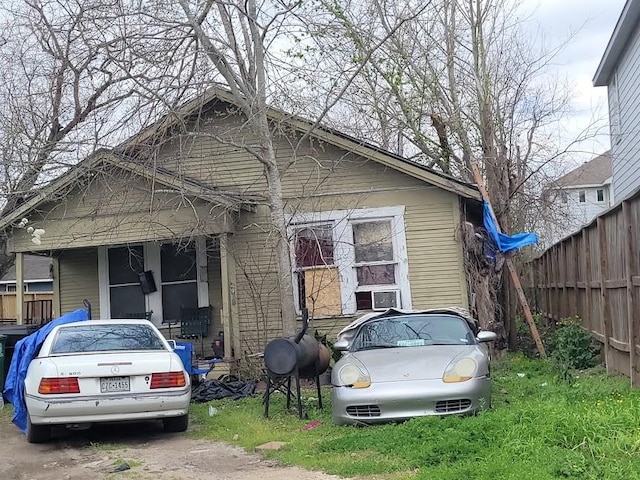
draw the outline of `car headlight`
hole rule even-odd
[[[346,364],[339,370],[338,377],[340,381],[343,385],[355,388],[368,388],[371,384],[370,378],[368,372],[364,371],[355,364]]]
[[[446,369],[442,378],[445,383],[450,383],[463,382],[469,380],[476,374],[477,368],[477,364],[475,360],[471,358],[466,357],[460,359],[454,360]]]

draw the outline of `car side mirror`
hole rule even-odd
[[[175,350],[177,345],[176,344],[175,340],[169,339],[171,340],[167,340],[167,341],[169,345],[172,350]]]
[[[477,335],[476,339],[477,338],[478,342],[483,343],[495,341],[497,339],[497,335],[493,332],[489,331],[480,331]]]
[[[337,340],[333,345],[334,350],[343,352],[348,350],[349,346],[349,342],[348,341],[344,339],[339,339],[341,340]]]

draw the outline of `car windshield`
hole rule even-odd
[[[351,351],[355,351],[382,348],[411,347],[433,345],[468,345],[476,343],[473,333],[464,319],[453,315],[405,315],[377,319],[365,324],[360,328],[353,341]]]
[[[75,325],[62,328],[58,331],[51,350],[51,354],[62,354],[86,352],[121,351],[128,350],[166,350],[165,345],[154,330],[147,325],[135,324],[114,324],[112,325]]]

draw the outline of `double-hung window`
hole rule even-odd
[[[149,242],[142,244],[126,246],[102,247],[99,257],[100,293],[101,317],[106,318],[121,318],[153,312],[152,318],[154,322],[174,322],[179,321],[182,308],[194,308],[209,305],[207,277],[206,245],[204,241],[197,241],[186,244]],[[145,293],[140,283],[140,274],[151,271],[156,289]]]
[[[164,322],[179,321],[181,308],[198,308],[198,293],[197,270],[196,251],[194,245],[180,246],[170,243],[161,245],[160,251],[161,269],[160,268],[163,318]]]
[[[355,295],[357,310],[366,310],[399,307],[397,282],[396,277],[396,269],[397,261],[394,252],[394,240],[392,224],[392,220],[378,220],[374,221],[353,222],[352,225],[355,261],[354,265],[357,285]]]
[[[143,245],[109,248],[107,252],[108,256],[108,273],[110,313],[110,318],[120,318],[125,317],[134,312],[138,313],[145,312],[145,297],[140,287],[138,273],[144,271]]]
[[[382,310],[392,307],[401,308],[411,308],[411,302],[404,225],[404,207],[389,207],[385,208],[306,213],[292,216],[290,220],[296,303],[299,311],[306,307],[313,317],[349,315],[359,311]]]

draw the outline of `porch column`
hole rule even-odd
[[[61,316],[61,310],[60,287],[60,270],[59,259],[57,256],[52,258],[53,270],[53,308],[52,317],[55,318]]]
[[[15,258],[16,286],[16,319],[18,325],[22,325],[24,317],[24,279],[23,274],[24,256],[22,252],[17,252]]]
[[[219,236],[221,265],[222,301],[222,320],[224,336],[224,352],[225,358],[232,358],[232,345],[235,350],[235,355],[238,356],[240,352],[240,341],[237,315],[237,308],[235,278],[235,262],[229,249],[231,243],[229,234],[224,233]]]

